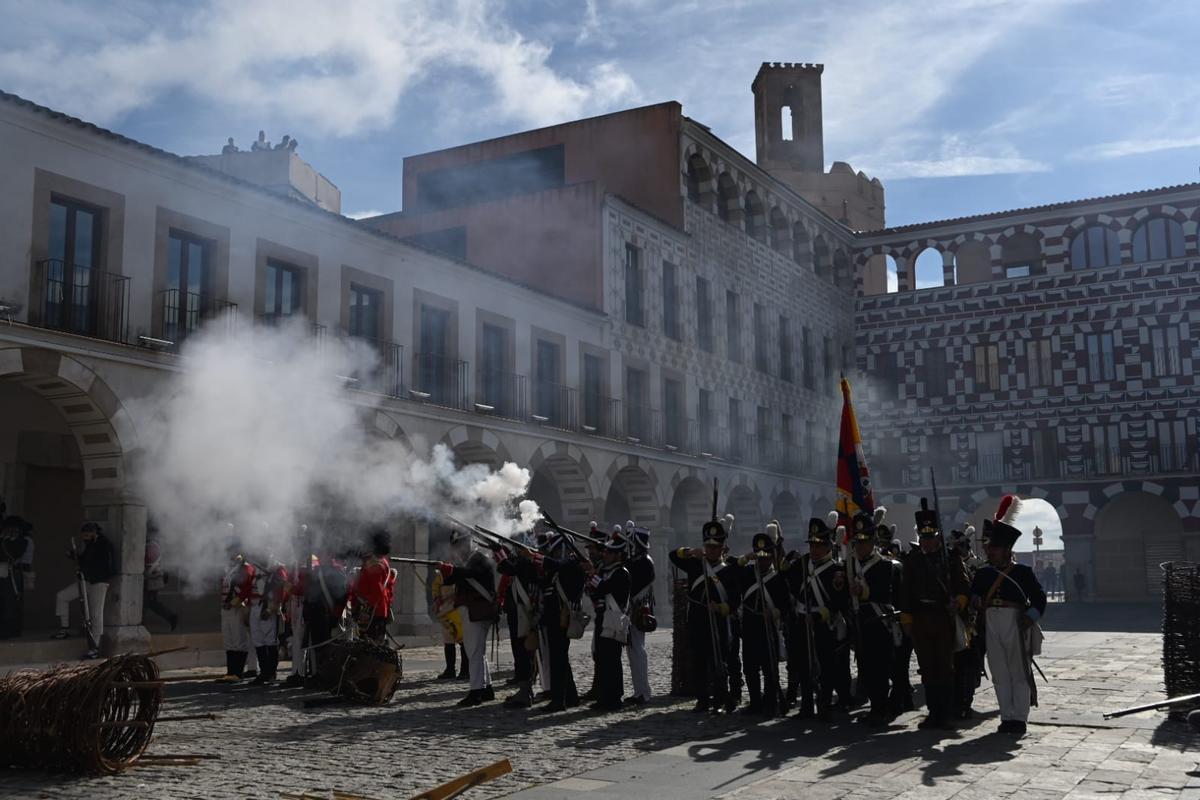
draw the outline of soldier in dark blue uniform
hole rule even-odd
[[[1040,629],[1036,624],[1046,610],[1047,597],[1031,567],[1013,561],[1012,548],[1022,532],[1013,525],[1020,512],[1020,500],[1013,495],[1004,496],[994,520],[984,520],[983,530],[988,563],[977,571],[971,587],[972,600],[981,611],[978,619],[983,622],[987,660],[1000,709],[1001,721],[1000,732],[1020,736],[1025,734],[1030,706],[1037,704],[1031,659],[1040,652]]]
[[[589,581],[588,586],[596,613],[594,639],[596,672],[595,683],[597,698],[589,707],[593,710],[604,712],[620,710],[623,689],[622,648],[628,641],[629,622],[627,613],[631,582],[629,573],[623,564],[626,542],[616,537],[606,542],[602,554],[602,565]]]
[[[812,518],[809,523],[808,554],[790,554],[783,567],[783,575],[790,589],[794,604],[788,644],[788,663],[789,683],[796,682],[799,702],[798,718],[805,719],[814,717],[814,698],[816,705],[815,716],[823,722],[832,719],[832,698],[835,685],[837,647],[847,647],[848,630],[844,615],[849,603],[848,587],[844,565],[834,557],[833,532],[821,518]]]
[[[900,566],[881,555],[876,549],[875,530],[883,515],[877,514],[874,520],[871,515],[860,513],[853,519],[854,529],[851,542],[853,551],[847,567],[850,589],[851,605],[855,612],[859,690],[866,694],[871,710],[858,721],[873,725],[884,725],[889,718],[888,709],[889,688],[895,648],[901,636],[894,605],[895,572]]]
[[[550,704],[540,710],[544,713],[552,713],[577,706],[580,701],[569,659],[570,633],[572,615],[578,615],[586,577],[583,565],[568,544],[564,534],[553,534],[544,548],[545,552],[533,557],[540,579],[539,583],[542,599],[540,624],[544,630],[549,654],[549,678]]]
[[[766,533],[753,536],[751,557],[747,558],[739,578],[742,590],[739,611],[743,645],[743,669],[750,702],[743,712],[749,714],[761,713],[771,717],[780,712],[784,701],[779,684],[779,660],[783,646],[781,634],[782,626],[789,611],[790,596],[785,580],[775,568],[774,543]]]
[[[965,570],[957,554],[949,553],[944,545],[937,511],[928,508],[927,500],[922,497],[920,510],[915,513],[920,548],[904,561],[903,593],[900,600],[901,620],[905,633],[911,637],[917,657],[928,710],[928,717],[919,724],[921,728],[946,729],[953,711],[954,657],[956,646],[956,627],[962,624],[959,615],[966,609],[968,588]]]
[[[718,713],[723,707],[731,711],[730,680],[730,617],[736,610],[740,592],[737,566],[724,562],[726,534],[722,523],[714,520],[705,524],[703,530],[703,549],[681,548],[670,553],[670,562],[687,575],[688,595],[687,627],[692,669],[688,673],[691,683],[691,693],[698,699],[693,711]]]

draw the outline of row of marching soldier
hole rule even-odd
[[[1041,633],[1038,622],[1046,607],[1046,597],[1032,569],[1013,560],[1013,546],[1021,533],[1014,525],[1021,501],[1008,495],[994,518],[983,520],[984,561],[972,552],[973,527],[944,536],[938,514],[923,500],[914,520],[917,540],[902,548],[882,508],[846,520],[834,512],[808,523],[807,552],[787,551],[777,522],[753,537],[752,552],[738,558],[728,553],[726,525],[716,519],[704,525],[702,547],[677,549],[669,559],[685,576],[687,600],[684,614],[687,693],[696,697],[695,712],[728,713],[740,708],[743,684],[750,698],[742,713],[772,716],[797,708],[797,717],[824,721],[866,705],[857,722],[880,727],[914,707],[909,667],[915,652],[927,713],[919,728],[951,729],[954,720],[971,718],[985,658],[1000,707],[1000,732],[1020,736],[1025,732],[1030,706],[1036,704],[1033,658],[1040,653]]]

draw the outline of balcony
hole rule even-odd
[[[284,325],[293,320],[300,318],[301,314],[287,315],[276,313],[266,313],[257,315],[255,322],[262,326],[275,328]],[[310,336],[322,342],[327,331],[326,326],[310,321],[307,325],[307,331]]]
[[[620,400],[595,393],[589,393],[585,392],[582,397],[582,431],[588,434],[613,439],[621,439],[623,429],[622,405]]]
[[[1152,464],[1155,472],[1164,473],[1184,472],[1195,473],[1200,472],[1200,467],[1197,463],[1197,454],[1182,444],[1160,444],[1152,455]]]
[[[475,406],[477,411],[485,411],[497,417],[521,421],[528,421],[528,411],[525,376],[500,370],[482,369],[477,371]]]
[[[625,407],[625,437],[628,442],[651,447],[662,447],[662,413],[648,406],[627,403]]]
[[[972,469],[972,481],[978,483],[1004,481],[1008,477],[1005,463],[1002,454],[994,453],[979,453],[976,462]]]
[[[1154,351],[1153,364],[1153,377],[1164,377],[1180,375],[1182,371],[1180,349],[1176,347],[1155,347]]]
[[[36,263],[28,318],[31,325],[122,343],[128,340],[129,277],[94,269],[71,268],[61,260],[47,259]]]
[[[697,454],[698,429],[695,421],[687,419],[677,414],[664,414],[662,441],[664,449],[674,452],[680,452],[692,454]]]
[[[442,355],[416,353],[414,357],[413,378],[414,384],[411,392],[414,398],[439,406],[461,410],[468,409],[467,386],[468,362],[450,358]]]
[[[371,368],[357,371],[350,376],[356,383],[354,388],[364,391],[399,398],[405,397],[403,347],[393,342],[365,337],[349,336],[349,341],[361,343],[375,353],[375,362]],[[314,334],[322,342],[322,334]]]
[[[571,431],[578,430],[578,409],[577,407],[576,388],[549,381],[536,381],[534,385],[532,418],[534,422],[551,427]]]
[[[1099,448],[1094,451],[1093,456],[1087,463],[1087,473],[1096,476],[1118,476],[1128,472],[1125,461],[1122,457],[1120,450],[1116,448],[1106,449]]]
[[[182,292],[176,288],[158,292],[158,306],[157,325],[155,329],[156,338],[171,343],[176,350],[188,337],[210,322],[215,322],[224,327],[224,332],[231,332],[234,328],[238,304],[203,293]]]

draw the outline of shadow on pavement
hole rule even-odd
[[[1159,633],[1162,628],[1162,607],[1160,603],[1055,603],[1049,605],[1041,623],[1044,630],[1058,632],[1116,632]]]

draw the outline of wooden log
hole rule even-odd
[[[510,761],[506,758],[484,767],[473,771],[427,791],[413,796],[410,800],[450,800],[470,788],[496,779],[510,773],[512,769]]]
[[[147,654],[148,657],[155,657],[171,653],[184,651],[190,649],[186,646],[181,646],[177,647],[158,651],[153,651]]]

